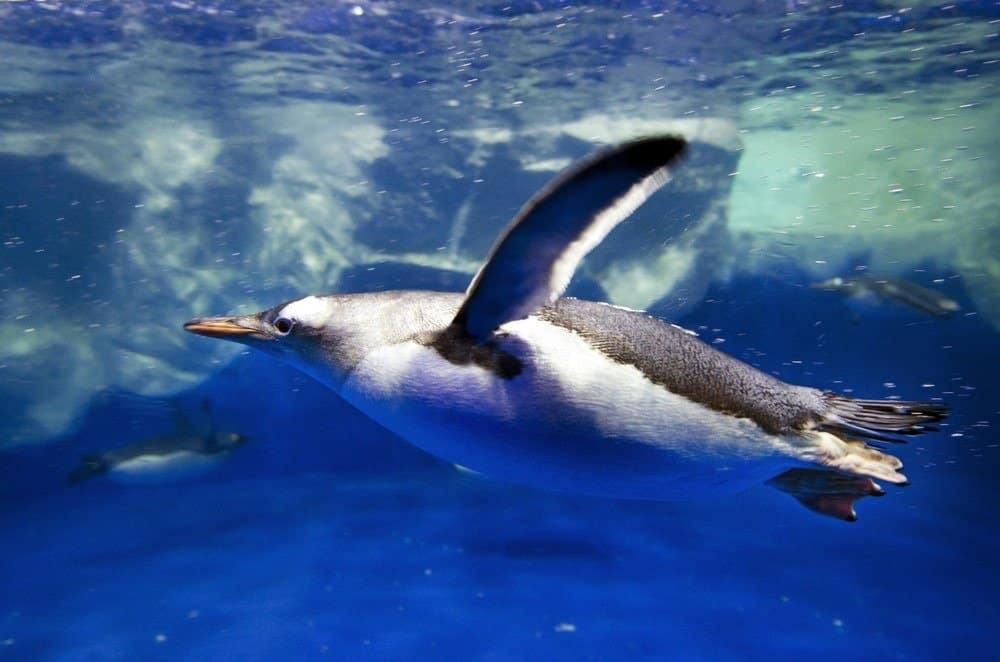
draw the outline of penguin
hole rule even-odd
[[[957,302],[934,291],[903,279],[881,276],[858,275],[853,277],[836,277],[811,284],[812,289],[836,292],[868,304],[877,304],[884,300],[893,302],[929,316],[943,318],[962,309]]]
[[[171,434],[132,443],[106,452],[84,456],[79,465],[68,477],[69,484],[76,484],[88,479],[103,475],[122,483],[162,483],[185,479],[202,473],[214,467],[247,441],[247,437],[234,433],[217,433],[210,422],[198,431],[179,410],[175,410],[176,430]],[[204,409],[208,415],[207,402]]]
[[[766,481],[818,513],[853,522],[855,500],[884,493],[875,480],[906,485],[899,459],[873,445],[933,430],[946,416],[946,407],[936,403],[856,399],[823,390],[785,383],[713,348],[688,331],[641,312],[604,303],[561,297],[579,263],[606,235],[671,178],[688,148],[684,138],[667,135],[642,138],[597,152],[556,177],[521,208],[499,238],[464,294],[415,290],[302,297],[250,315],[192,318],[183,327],[194,334],[233,341],[264,351],[301,369],[391,432],[446,461],[498,479],[555,490],[618,498],[673,500],[732,494]]]

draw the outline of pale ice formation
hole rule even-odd
[[[961,275],[978,307],[995,325],[1000,324],[1000,260],[996,242],[1000,210],[996,196],[986,182],[998,178],[996,155],[1000,119],[993,104],[966,103],[964,99],[943,98],[919,111],[903,101],[874,110],[855,100],[831,108],[805,94],[767,101],[755,100],[745,109],[747,120],[764,126],[745,132],[746,149],[730,202],[730,230],[744,239],[759,265],[772,259],[792,261],[818,278],[834,275],[848,257],[860,255],[872,271],[906,274],[919,267],[951,268]],[[790,131],[780,126],[801,114],[806,105],[814,122],[804,131]]]

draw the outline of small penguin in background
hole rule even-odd
[[[836,277],[811,284],[812,289],[836,292],[869,304],[876,304],[886,300],[910,308],[928,316],[939,317],[946,317],[961,309],[957,302],[932,290],[899,278],[863,275],[849,277]]]
[[[947,413],[940,403],[859,399],[782,381],[721,352],[682,329],[641,312],[602,303],[561,297],[579,263],[606,235],[670,179],[688,146],[684,138],[658,135],[606,149],[562,173],[526,203],[504,231],[464,294],[413,290],[303,297],[254,314],[192,319],[183,326],[188,332],[248,345],[294,365],[334,391],[372,419],[417,446],[463,468],[517,483],[606,497],[665,500],[725,495],[768,481],[815,512],[853,522],[855,500],[884,493],[875,479],[898,485],[907,484],[900,459],[868,443],[901,441],[901,437],[932,431]]]
[[[216,466],[247,441],[245,436],[234,433],[220,433],[216,431],[212,421],[209,402],[203,403],[204,419],[196,425],[175,405],[176,430],[170,434],[132,443],[103,453],[87,455],[82,458],[80,464],[68,477],[70,484],[77,484],[87,479],[106,474],[110,478],[122,483],[159,483],[185,479],[202,473]]]

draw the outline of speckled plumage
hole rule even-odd
[[[770,434],[787,434],[804,428],[809,422],[818,420],[827,410],[820,390],[789,385],[715,349],[684,330],[643,313],[603,304],[572,299],[562,299],[539,313],[540,318],[578,333],[590,344],[613,360],[635,366],[652,382],[714,410],[751,419]]]

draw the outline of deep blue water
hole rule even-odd
[[[0,8],[0,45],[11,66],[0,78],[0,309],[0,389],[0,660],[525,659],[994,659],[997,651],[1000,535],[994,474],[1000,469],[997,284],[981,274],[996,273],[996,134],[988,112],[964,119],[961,103],[996,110],[997,2],[927,3],[908,11],[872,1],[841,11],[804,2],[643,2],[577,5],[562,2],[10,3]],[[829,229],[786,235],[742,226],[717,240],[696,240],[697,282],[653,301],[648,308],[783,380],[874,397],[941,400],[952,408],[943,429],[896,448],[912,485],[858,503],[856,524],[820,517],[764,485],[734,497],[684,502],[635,502],[550,493],[469,475],[408,445],[295,371],[260,354],[218,354],[179,328],[188,316],[274,304],[315,284],[343,292],[409,287],[460,291],[503,221],[550,175],[523,166],[520,156],[535,148],[539,160],[580,156],[591,147],[578,133],[539,138],[534,129],[614,109],[653,116],[723,117],[742,129],[749,152],[755,131],[809,137],[819,126],[811,106],[841,103],[903,118],[852,130],[882,132],[949,113],[960,115],[961,151],[939,153],[928,135],[927,166],[894,172],[890,181],[918,201],[880,209],[891,230],[839,235]],[[173,430],[176,409],[195,410],[208,400],[218,429],[240,431],[252,440],[209,475],[158,485],[122,485],[101,478],[71,486],[65,479],[82,457]],[[872,308],[808,287],[825,267],[844,273],[871,263],[953,298],[962,311],[941,320],[888,304]],[[947,223],[957,202],[932,186],[939,176],[962,191],[957,223],[930,235],[913,217],[932,204]],[[836,64],[831,52],[851,50],[862,32],[875,42],[877,76]],[[311,103],[330,110],[337,149],[313,154]],[[325,232],[323,213],[356,219],[293,253],[284,227],[312,236]],[[802,111],[759,119],[754,106],[803,93]],[[392,149],[373,158],[349,151],[365,139],[369,119]],[[745,202],[782,183],[741,166]],[[579,275],[572,294],[608,298],[598,268]],[[618,252],[642,246],[639,223],[619,228]],[[885,170],[910,157],[887,132]],[[833,212],[864,220],[867,209],[849,197]],[[441,220],[477,211],[463,236]],[[484,148],[505,130],[514,134],[510,148]],[[941,160],[964,160],[955,184]],[[653,93],[663,83],[678,91],[665,102]],[[476,189],[456,173],[478,168]],[[803,159],[774,169],[816,169]],[[729,48],[705,45],[716,30]]]

